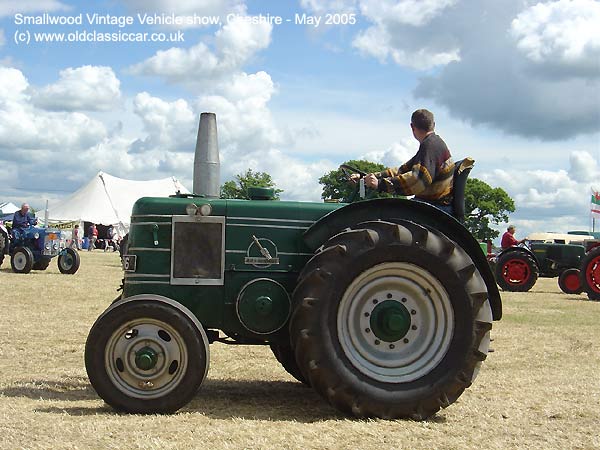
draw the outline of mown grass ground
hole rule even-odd
[[[554,279],[541,279],[530,293],[503,294],[505,318],[494,326],[494,348],[474,385],[453,405],[425,422],[350,419],[336,412],[309,389],[296,382],[280,368],[267,347],[226,347],[220,343],[211,346],[211,368],[206,383],[193,401],[178,414],[167,416],[141,416],[117,414],[102,402],[88,383],[83,362],[84,345],[90,325],[115,296],[121,275],[118,255],[82,252],[82,269],[74,276],[61,275],[54,264],[45,272],[17,275],[10,272],[7,260],[0,270],[0,448],[129,448],[160,449],[183,448],[246,448],[459,449],[468,448],[491,449],[522,448],[543,449],[600,448],[598,425],[600,421],[600,303],[586,301],[586,297],[561,294]]]

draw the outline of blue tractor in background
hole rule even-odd
[[[67,248],[64,234],[58,229],[34,227],[25,228],[16,233],[10,233],[4,225],[0,223],[0,266],[6,256],[10,256],[12,270],[16,273],[28,273],[32,270],[45,270],[49,265],[52,258],[58,257],[58,267],[60,272],[64,274],[75,274],[80,266],[80,256],[73,248]]]

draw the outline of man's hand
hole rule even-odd
[[[360,177],[360,175],[356,173],[350,175],[350,181],[355,184],[359,181]]]
[[[371,173],[372,174],[368,174],[365,178],[365,186],[372,189],[377,189],[379,181],[375,175]]]

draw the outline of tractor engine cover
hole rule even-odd
[[[281,284],[273,280],[266,278],[259,278],[249,282],[241,289],[236,302],[236,310],[239,320],[246,329],[257,334],[269,334],[279,330],[287,323],[291,312],[291,303],[289,294]]]

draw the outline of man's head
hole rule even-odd
[[[416,139],[420,141],[426,136],[434,131],[435,125],[434,117],[432,113],[426,109],[419,109],[412,113],[411,120],[411,127],[413,134]]]
[[[514,225],[510,225],[507,227],[507,231],[511,234],[514,234],[516,230],[516,227]]]
[[[28,213],[30,209],[30,207],[27,203],[23,203],[21,206],[21,213],[24,215]]]

